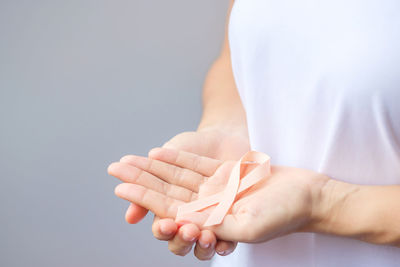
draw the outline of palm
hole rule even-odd
[[[147,175],[146,184],[139,182],[138,176],[124,181],[131,183],[121,185],[116,192],[121,197],[150,209],[158,216],[175,218],[177,207],[182,204],[223,190],[234,163],[229,161],[225,162],[205,157],[200,157],[194,154],[167,149],[160,149],[152,155],[159,160],[153,160],[132,156],[126,160],[142,170],[141,175]],[[306,222],[310,212],[310,195],[309,186],[312,182],[314,173],[293,168],[275,167],[270,178],[254,186],[237,200],[221,225],[211,227],[218,237],[226,240],[252,242],[263,241],[291,231],[299,227]],[[188,218],[200,226],[203,219]],[[130,167],[127,165],[119,167]]]
[[[165,143],[163,147],[166,147],[189,152],[202,156],[223,160],[237,160],[242,155],[250,149],[247,135],[242,133],[233,134],[230,132],[228,133],[221,130],[213,129],[215,130],[208,129],[210,130],[203,130],[195,132],[184,132],[177,135]],[[136,223],[142,219],[147,214],[147,210],[142,207],[135,204],[131,203],[126,213],[126,220],[130,223]]]
[[[268,240],[278,236],[290,233],[305,224],[310,216],[311,208],[311,194],[310,190],[312,181],[315,174],[306,170],[284,167],[273,167],[272,176],[253,187],[236,201],[231,210],[232,219],[230,220],[230,224],[225,225],[222,233],[229,236],[237,241],[252,242],[259,242]],[[216,228],[216,233],[220,230]]]
[[[255,186],[244,194],[239,197],[233,205],[224,224],[211,228],[219,237],[226,240],[250,242],[257,242],[264,241],[291,231],[305,223],[310,211],[309,194],[308,189],[312,179],[309,178],[314,174],[305,170],[283,167],[274,167],[274,175],[267,180]],[[216,170],[215,174],[208,178],[199,187],[199,192],[196,198],[202,198],[222,191],[225,187],[232,168],[235,162],[225,162]],[[192,218],[188,217],[187,220],[195,221],[200,226],[202,225],[213,208],[203,209],[204,217]]]

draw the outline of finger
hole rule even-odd
[[[219,255],[224,256],[231,254],[235,249],[237,245],[237,242],[235,242],[219,240],[216,245],[215,250]]]
[[[184,202],[177,200],[155,191],[146,188],[140,185],[133,184],[127,183],[123,183],[118,185],[115,189],[115,194],[119,197],[134,203],[147,209],[152,211],[156,215],[163,218],[175,218],[177,211],[177,207]]]
[[[166,195],[171,197],[177,199],[187,202],[197,198],[197,194],[194,192],[183,187],[167,183],[164,181],[147,172],[126,163],[116,162],[111,164],[108,168],[108,172],[109,174],[118,178],[122,181],[128,183],[132,183],[136,184],[141,185],[147,188]]]
[[[194,252],[195,256],[200,260],[209,260],[214,256],[215,252],[215,246],[217,241],[215,236],[214,233],[208,230],[203,230],[201,232],[195,247]]]
[[[157,216],[155,216],[153,221],[152,230],[153,234],[157,239],[166,241],[172,239],[178,230],[177,224],[170,218],[161,219]]]
[[[205,177],[200,174],[189,169],[182,168],[169,164],[165,162],[144,157],[133,155],[128,155],[121,158],[120,162],[124,162],[132,165],[140,169],[152,174],[168,183],[183,187],[195,192],[198,192],[200,184],[204,183]]]
[[[173,239],[168,242],[168,247],[170,251],[177,255],[183,256],[190,252],[191,249],[194,243],[197,239],[200,233],[199,229],[196,225],[192,224],[185,224],[179,228],[178,232],[174,237]]]
[[[148,210],[144,208],[133,203],[130,203],[130,204],[125,214],[125,221],[131,224],[135,224],[142,220],[145,217],[148,212]]]
[[[221,164],[222,162],[218,160],[202,156],[192,153],[180,150],[173,149],[169,148],[153,148],[149,153],[149,157],[155,159],[173,164],[180,167],[188,169],[207,177],[212,176],[216,170]]]
[[[247,221],[249,221],[246,218],[231,214],[227,214],[224,218],[221,224],[216,225],[207,227],[204,228],[210,230],[216,235],[219,240],[229,240],[234,242],[241,241],[245,241],[247,236],[251,229],[249,229]]]

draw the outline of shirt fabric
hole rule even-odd
[[[231,13],[228,31],[234,77],[247,116],[251,148],[271,155],[271,164],[290,166],[309,169],[326,174],[334,179],[357,184],[382,185],[400,184],[400,0],[338,0],[332,1],[310,0],[236,0]],[[226,257],[216,256],[212,265],[217,267],[254,266],[353,266],[400,266],[400,248],[371,244],[349,238],[310,233],[296,233],[259,244],[239,244],[234,253]]]

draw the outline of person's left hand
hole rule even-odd
[[[220,160],[238,160],[242,155],[250,150],[249,142],[247,134],[247,128],[243,125],[239,124],[232,128],[227,128],[223,125],[203,126],[194,132],[187,132],[179,133],[164,144],[163,147],[186,151],[202,156]],[[181,228],[170,218],[161,218],[154,215],[152,230],[154,237],[160,240],[167,241],[169,250],[173,253],[177,255],[183,256],[190,252],[192,247],[194,247],[194,255],[200,260],[209,260],[216,254],[222,255],[226,256],[233,252],[236,246],[237,242],[228,241],[217,239],[213,232],[206,230],[201,230],[194,224],[186,224]],[[148,210],[134,203],[130,203],[125,218],[128,223],[137,223],[145,216]],[[156,159],[157,154],[153,154],[151,149],[147,156],[150,158]]]
[[[194,221],[201,229],[207,229],[213,231],[219,239],[243,242],[261,242],[306,228],[311,221],[317,219],[315,213],[321,186],[330,179],[326,176],[312,171],[296,168],[277,166],[273,166],[271,176],[251,188],[237,199],[221,224],[205,228],[201,227],[204,220]],[[161,217],[175,218],[178,206],[182,204],[223,190],[235,161],[224,162],[190,153],[171,149],[161,148],[154,152],[159,160],[150,159],[137,156],[127,156],[121,162],[112,164],[111,168],[113,175],[125,182],[116,187],[115,192],[117,196],[144,207]],[[135,167],[143,170],[139,172],[133,171]]]

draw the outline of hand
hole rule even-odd
[[[218,128],[208,128],[193,132],[186,132],[179,134],[166,143],[164,147],[174,148],[217,159],[226,160],[228,159],[235,160],[239,159],[243,154],[249,150],[249,144],[246,130],[224,131]],[[194,252],[197,257],[202,260],[206,260],[211,258],[215,251],[221,255],[227,255],[234,250],[236,243],[217,240],[214,234],[208,230],[200,231],[195,225],[185,225],[179,229],[173,220],[169,219],[161,219],[157,216],[155,216],[152,228],[154,236],[161,240],[169,240],[169,247],[172,252],[179,255],[184,255],[188,253],[194,242],[197,242]],[[130,223],[137,223],[146,215],[148,210],[138,205],[131,203],[126,213],[126,220]],[[152,152],[148,155],[152,158]]]
[[[317,219],[313,213],[318,202],[321,188],[330,178],[312,171],[295,168],[274,166],[270,177],[254,186],[238,198],[220,225],[203,228],[215,233],[218,238],[225,240],[248,242],[262,242],[283,235],[298,231],[304,228],[313,220]],[[114,167],[121,180],[125,182],[116,187],[115,193],[120,197],[147,208],[160,217],[175,218],[178,206],[185,202],[191,201],[221,191],[224,187],[235,162],[229,161],[222,161],[196,155],[191,153],[169,149],[162,148],[152,151],[153,156],[160,160],[149,159],[135,156],[124,157],[124,162],[134,162],[142,174],[136,177],[128,177],[123,174],[132,172],[132,165],[125,163],[117,163],[120,165]],[[197,221],[197,225],[201,228],[202,221]],[[143,179],[146,174],[147,179]]]

